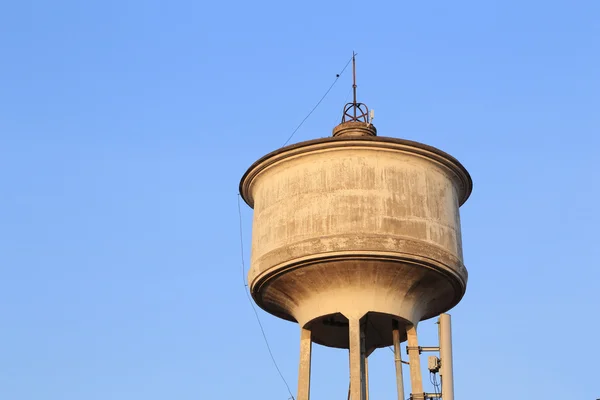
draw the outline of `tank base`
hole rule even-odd
[[[367,347],[372,349],[392,345],[392,324],[395,319],[403,326],[416,325],[419,321],[436,316],[452,308],[463,297],[465,285],[462,279],[451,268],[430,261],[371,254],[367,256],[345,256],[331,257],[326,260],[303,262],[298,265],[277,269],[277,274],[260,277],[252,288],[253,297],[263,309],[279,317],[297,322],[304,328],[311,329],[314,342],[328,347],[349,348],[348,337],[348,320],[365,317],[368,341]]]

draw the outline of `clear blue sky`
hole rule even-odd
[[[458,158],[471,172],[476,188],[462,210],[465,260],[470,273],[467,295],[453,311],[456,397],[461,400],[518,398],[594,399],[600,396],[595,365],[600,355],[598,210],[600,159],[600,1],[583,1],[279,1],[263,2],[189,1],[6,1],[0,9],[0,362],[0,397],[7,400],[256,399],[285,400],[289,397],[270,360],[241,283],[237,198],[238,179],[255,159],[280,146],[325,91],[355,49],[358,53],[359,98],[377,111],[375,122],[380,135],[412,139],[439,147]],[[313,367],[313,394],[316,399],[345,398],[348,384],[347,353],[316,346]],[[298,352],[298,326],[260,313],[281,370],[295,393]],[[291,142],[327,136],[338,119],[351,82],[347,72]],[[371,400],[394,398],[393,355],[385,348],[371,356]],[[420,325],[422,344],[433,343],[436,326],[429,320]],[[248,255],[252,211],[243,205],[244,241]]]

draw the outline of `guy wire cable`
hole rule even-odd
[[[350,58],[340,73],[336,74],[336,76],[333,82],[321,98],[308,114],[300,123],[294,130],[285,142],[282,147],[286,146],[295,134],[321,103],[325,98],[337,82],[340,77],[344,72],[352,60],[352,58]]]
[[[291,399],[295,400],[295,398],[275,359],[270,346],[263,326],[261,322],[257,311],[251,298],[249,293],[248,286],[245,279],[245,267],[244,254],[242,222],[242,218],[240,198],[240,194],[238,192],[238,207],[240,238],[241,262],[242,272],[242,276],[244,287],[244,291],[249,302],[252,308],[264,340],[266,346],[271,359],[281,379],[285,385],[289,394]]]

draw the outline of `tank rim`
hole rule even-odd
[[[250,166],[241,178],[239,185],[239,192],[244,201],[253,209],[254,201],[250,189],[253,179],[263,170],[275,163],[288,157],[300,155],[318,149],[367,146],[383,148],[395,148],[404,150],[439,162],[448,168],[456,175],[460,182],[459,206],[463,205],[469,197],[473,188],[472,178],[465,167],[455,158],[447,153],[434,147],[418,142],[397,138],[377,136],[343,136],[341,137],[330,137],[304,141],[277,149],[261,157]]]

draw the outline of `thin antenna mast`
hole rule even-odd
[[[355,59],[357,54],[354,51],[352,56],[353,72],[353,102],[345,105],[342,119],[342,123],[349,122],[360,122],[369,123],[369,109],[365,104],[357,102],[357,95],[356,72],[356,61]]]
[[[356,91],[357,87],[356,82],[356,65],[355,58],[356,54],[353,50],[352,64],[353,62],[353,102],[354,108],[353,106],[354,116],[354,120],[356,120],[356,115],[357,95]]]

